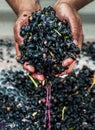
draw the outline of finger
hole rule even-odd
[[[73,58],[69,58],[67,59],[62,62],[62,66],[65,66],[63,67],[68,66],[72,65],[72,63],[76,60],[71,59]],[[69,69],[66,70],[60,74],[56,74],[55,77],[62,76],[62,75],[66,75],[67,74],[67,70]]]
[[[21,54],[19,50],[19,46],[17,42],[15,42],[15,43],[16,55],[18,56],[22,55]]]
[[[63,61],[62,62],[62,66],[67,66],[71,64],[73,63],[71,62],[75,61],[71,58],[69,58]]]
[[[45,80],[45,78],[43,74],[34,73],[33,75],[32,73],[32,77],[38,80],[41,80],[39,81]]]
[[[75,61],[69,66],[69,70],[68,68],[65,73],[68,74],[72,72],[74,68],[76,61]]]
[[[79,31],[79,27],[77,19],[75,15],[74,14],[70,16],[69,19],[70,24],[73,37],[73,39],[77,40],[78,42]]]
[[[35,72],[35,68],[32,66],[28,64],[30,63],[26,62],[23,64],[23,68],[29,72],[34,73]]]
[[[20,35],[20,26],[18,25],[19,26],[15,25],[14,30],[14,34],[15,42],[19,43],[17,44],[22,44],[23,43],[23,39]]]
[[[18,19],[18,20],[14,26],[14,37],[16,42],[18,42],[18,44],[22,44],[23,43],[23,39],[20,35],[21,27],[22,25],[26,25],[24,26],[28,25],[28,17],[23,17],[22,19]]]
[[[28,61],[27,63],[26,61],[23,65],[23,68],[29,72],[34,73],[35,69],[33,66],[29,65]],[[20,50],[19,52],[19,47],[18,43],[15,43],[16,53],[17,57],[20,57],[21,55]]]
[[[66,70],[60,74],[56,74],[55,77],[64,76],[62,75],[67,75],[72,72],[75,65],[76,61],[73,61],[72,63],[67,70]]]
[[[84,39],[82,27],[82,23],[80,19],[79,21],[79,30],[80,34],[79,35],[78,42],[79,44],[78,45],[80,49],[82,48],[82,44]]]
[[[82,49],[82,45],[84,38],[83,33],[81,33],[79,37],[79,45],[78,45],[80,49]]]

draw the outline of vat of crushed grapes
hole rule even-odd
[[[46,103],[45,105],[46,97],[46,90],[44,86],[39,85],[39,87],[36,87],[19,64],[16,62],[15,57],[15,51],[14,47],[13,40],[5,39],[7,40],[0,39],[0,47],[1,45],[0,52],[0,129],[13,130],[27,129],[32,130],[32,129],[36,130],[36,129],[40,130],[48,129],[48,126],[45,126],[44,121],[45,123],[45,117]],[[64,78],[56,78],[53,82],[51,89],[50,111],[51,119],[51,127],[52,129],[75,130],[81,129],[82,130],[87,129],[91,129],[95,128],[95,107],[95,72],[95,61],[93,56],[95,55],[93,52],[93,48],[94,46],[94,51],[95,53],[95,42],[90,42],[90,41],[84,43],[82,52],[81,53],[80,57],[76,66],[74,70],[70,75],[63,79]]]

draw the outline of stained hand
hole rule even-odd
[[[17,20],[14,26],[14,32],[15,44],[17,59],[21,56],[19,55],[21,55],[19,49],[19,45],[23,44],[23,40],[24,40],[20,35],[21,27],[24,25],[28,25],[28,18],[31,14],[31,12],[28,12],[26,11],[21,14],[20,15]],[[23,64],[22,65],[25,70],[28,70],[26,71],[30,73],[31,72],[32,73],[32,77],[34,77],[36,79],[40,80],[44,80],[44,78],[43,74],[41,74],[35,73],[35,69],[32,65],[31,67],[28,62],[26,62]]]
[[[82,25],[81,20],[77,12],[74,8],[74,7],[68,4],[60,2],[56,2],[54,6],[54,8],[56,12],[56,16],[61,20],[66,19],[69,23],[70,24],[73,37],[73,41],[81,50],[82,45],[83,37]],[[75,64],[76,62],[76,60],[71,59],[73,58],[69,58],[67,59],[62,62],[62,66],[69,66],[67,67],[69,68],[62,73],[55,76],[58,76],[68,74],[72,72]]]

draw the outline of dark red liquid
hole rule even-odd
[[[46,127],[46,120],[48,117],[48,130],[52,129],[51,128],[50,117],[51,119],[50,112],[50,106],[51,92],[51,86],[46,86],[46,94],[47,92],[46,99],[46,108],[47,108],[45,112],[45,124],[44,124]]]

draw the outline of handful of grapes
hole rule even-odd
[[[20,34],[24,39],[24,44],[19,46],[20,51],[21,53],[21,57],[17,61],[23,64],[27,61],[29,64],[30,65],[35,67],[35,72],[43,73],[45,76],[49,78],[59,73],[59,74],[69,68],[67,67],[63,67],[62,65],[62,61],[70,57],[74,59],[76,59],[77,55],[79,55],[80,51],[80,50],[73,42],[73,38],[71,32],[70,26],[68,22],[66,20],[62,20],[62,22],[57,16],[56,18],[56,13],[53,8],[49,6],[50,7],[45,8],[42,10],[37,12],[33,12],[29,18],[28,19],[28,25],[24,26],[21,27],[21,31]]]

